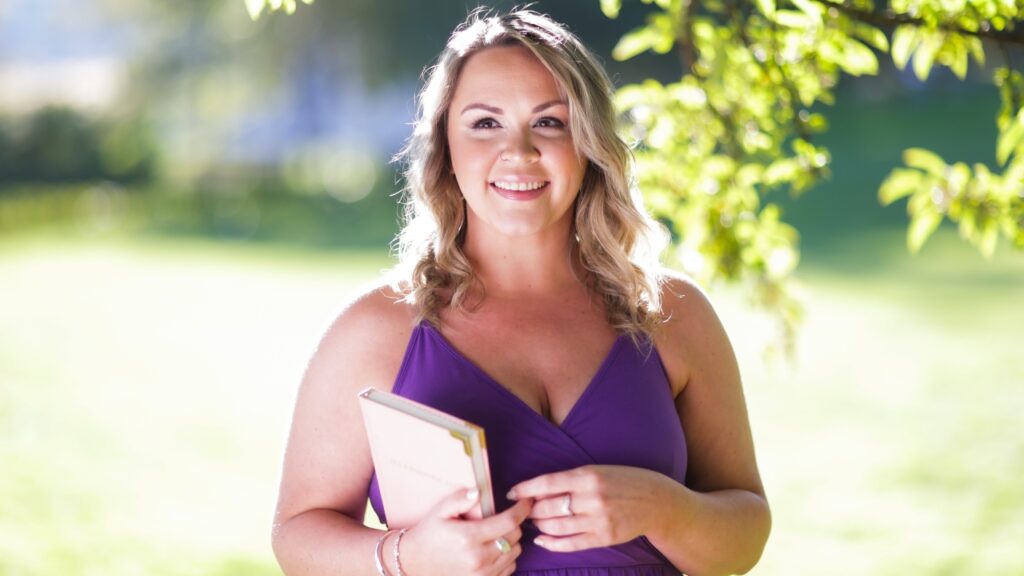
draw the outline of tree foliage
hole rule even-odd
[[[778,206],[763,199],[773,189],[800,195],[829,174],[830,153],[814,139],[829,127],[825,115],[810,110],[816,103],[831,104],[840,75],[861,76],[878,74],[878,55],[890,57],[898,68],[909,66],[922,82],[936,66],[947,68],[964,80],[970,60],[984,66],[987,51],[1000,50],[1003,62],[993,72],[1001,97],[995,158],[999,171],[980,164],[950,163],[933,152],[916,147],[903,152],[904,167],[894,169],[877,191],[884,205],[909,197],[908,248],[916,253],[944,218],[958,223],[960,234],[990,258],[1001,234],[1019,249],[1024,247],[1024,77],[1007,62],[1010,46],[1024,43],[1024,36],[1016,28],[1024,11],[1021,0],[896,0],[888,3],[859,0],[725,1],[643,0],[654,7],[645,24],[622,37],[612,55],[622,61],[647,50],[679,58],[685,71],[679,81],[665,84],[652,80],[622,87],[617,95],[625,130],[637,143],[638,179],[652,210],[674,229],[681,266],[705,282],[720,279],[749,282],[755,301],[778,315],[783,344],[789,349],[802,312],[789,279],[799,259],[796,230],[780,220]],[[622,0],[600,0],[603,12],[615,19]]]

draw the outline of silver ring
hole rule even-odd
[[[507,539],[500,537],[494,541],[494,543],[501,553],[504,554],[511,551],[511,546]]]
[[[571,508],[571,494],[567,493],[564,498],[562,502],[561,510],[562,516],[573,516],[574,514]]]

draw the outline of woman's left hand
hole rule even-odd
[[[534,498],[535,502],[529,517],[543,534],[534,540],[539,545],[551,551],[569,552],[624,543],[648,532],[660,516],[659,511],[666,506],[666,481],[675,482],[669,478],[651,470],[636,467],[605,465],[587,465],[575,469],[538,476],[515,485],[510,492],[510,499]]]

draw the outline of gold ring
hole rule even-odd
[[[497,547],[502,554],[506,553],[511,551],[511,546],[507,539],[500,537],[494,541],[494,542]]]

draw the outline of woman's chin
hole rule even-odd
[[[522,238],[536,236],[547,231],[551,232],[558,226],[553,223],[545,221],[539,221],[535,218],[504,218],[498,221],[492,221],[488,227],[490,231],[501,236]]]

